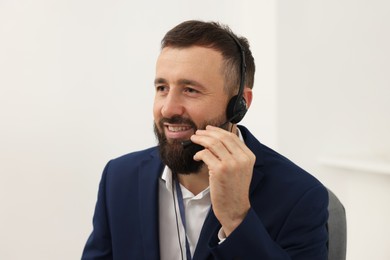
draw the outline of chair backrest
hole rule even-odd
[[[340,201],[333,192],[328,189],[329,199],[329,205],[328,207],[329,217],[327,225],[329,237],[328,244],[328,260],[346,260],[347,233],[347,229],[345,208]]]

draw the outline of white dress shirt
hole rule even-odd
[[[188,241],[190,246],[191,256],[193,256],[202,227],[206,217],[210,209],[211,202],[209,188],[207,188],[198,194],[196,196],[184,187],[185,186],[180,185],[182,192],[185,211],[186,223],[186,232],[182,223],[179,209],[176,189],[174,184],[172,186],[172,171],[166,166],[161,177],[159,184],[159,228],[160,256],[162,260],[182,259],[182,253],[185,260],[186,257],[185,232],[187,235]],[[174,189],[174,195],[172,192]]]

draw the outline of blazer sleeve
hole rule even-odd
[[[98,260],[106,260],[113,259],[112,255],[111,238],[107,212],[106,203],[106,177],[109,166],[109,162],[105,168],[103,172],[99,187],[97,202],[95,208],[95,212],[93,218],[93,230],[87,241],[83,251],[81,259],[86,260],[91,259]]]
[[[213,255],[217,259],[279,259],[310,260],[314,259],[319,260],[327,260],[327,245],[328,235],[326,227],[328,216],[327,205],[328,207],[328,194],[326,189],[323,185],[318,185],[304,193],[287,215],[276,238],[271,238],[255,211],[251,208],[243,222],[237,227],[223,243],[219,244],[211,241],[209,245]]]

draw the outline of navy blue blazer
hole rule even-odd
[[[223,243],[219,245],[217,234],[221,226],[211,209],[204,223],[193,258],[194,260],[209,259],[281,259],[318,260],[327,259],[327,243],[328,235],[326,227],[328,215],[328,194],[326,189],[319,181],[284,157],[262,144],[244,126],[239,126],[246,144],[256,156],[250,190],[251,208],[243,222],[237,227]],[[164,166],[161,162],[157,148],[153,148],[128,154],[111,161],[105,167],[99,187],[98,197],[93,220],[93,230],[84,248],[82,259],[120,259],[150,260],[159,259],[159,227],[158,182]]]

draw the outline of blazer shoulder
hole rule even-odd
[[[282,190],[287,187],[293,186],[298,188],[302,191],[308,190],[314,187],[323,185],[318,179],[301,167],[296,164],[288,158],[257,140],[249,130],[240,125],[240,129],[243,134],[245,142],[256,156],[255,170],[257,170],[264,175],[264,181],[269,181],[274,186],[280,186]]]
[[[159,166],[157,165],[162,165],[157,147],[151,147],[151,148],[129,153],[118,157],[111,160],[107,163],[106,167],[106,171],[110,173],[110,175],[115,172],[115,175],[122,174],[127,174],[131,172],[134,172],[146,163],[149,164]]]
[[[134,162],[134,160],[138,162],[149,159],[154,159],[152,158],[159,159],[159,156],[158,149],[155,145],[155,147],[151,147],[143,150],[133,152],[126,154],[123,155],[113,159],[111,161],[115,163],[125,163],[130,161]]]

